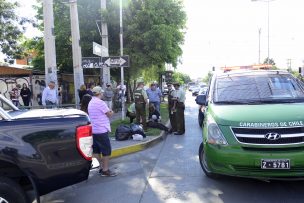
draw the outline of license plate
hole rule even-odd
[[[261,162],[261,169],[290,169],[290,160],[286,159],[262,159]]]

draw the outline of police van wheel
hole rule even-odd
[[[198,114],[198,122],[200,127],[202,128],[203,122],[203,120],[200,114],[200,111]]]
[[[200,164],[202,168],[202,169],[207,177],[212,178],[217,178],[220,176],[217,174],[213,173],[210,171],[209,170],[207,165],[206,156],[204,152],[204,145],[202,142],[199,148],[199,156]]]

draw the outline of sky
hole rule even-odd
[[[193,78],[202,77],[214,66],[217,71],[220,67],[231,66],[250,65],[258,63],[259,53],[259,28],[261,28],[261,50],[260,54],[262,63],[268,54],[268,25],[267,21],[268,13],[268,5],[267,1],[236,0],[184,0],[185,10],[188,17],[186,33],[182,59],[183,63],[178,66],[178,70],[188,74]],[[287,60],[291,58],[291,65],[294,70],[303,65],[304,55],[303,49],[304,47],[304,0],[276,0],[269,3],[269,56],[274,59],[276,65],[280,68],[287,68]]]
[[[187,15],[187,26],[184,45],[182,46],[183,54],[181,58],[182,64],[179,64],[177,70],[185,73],[189,75],[193,78],[203,77],[211,70],[213,66],[218,70],[222,67],[229,66],[236,66],[257,64],[259,56],[259,29],[261,29],[260,42],[261,45],[260,52],[261,63],[267,57],[268,43],[268,26],[267,19],[268,13],[267,0],[260,0],[256,1],[248,0],[184,0],[184,4]],[[304,11],[304,0],[270,0],[269,7],[269,42],[270,58],[273,58],[276,64],[280,68],[287,68],[287,60],[291,58],[291,66],[295,70],[304,65]],[[35,14],[31,7],[36,1],[34,0],[19,0],[21,8],[18,12],[24,16],[33,17]],[[36,30],[30,28],[26,34],[29,37],[41,34]]]

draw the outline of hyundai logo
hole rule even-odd
[[[281,135],[279,133],[275,133],[271,132],[272,133],[267,133],[265,136],[266,139],[271,140],[277,140],[281,138]]]

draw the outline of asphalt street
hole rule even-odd
[[[88,181],[59,190],[42,197],[42,202],[48,202],[57,203],[61,202],[76,203],[156,203],[160,202],[177,203],[179,202],[210,203],[304,203],[304,181],[291,182],[285,181],[273,181],[269,182],[240,178],[222,177],[218,179],[211,179],[206,177],[201,169],[199,162],[198,153],[199,146],[202,140],[201,136],[202,132],[198,125],[197,118],[198,108],[194,101],[194,97],[187,93],[185,117],[186,117],[186,134],[181,136],[173,135],[168,135],[167,139],[155,146],[144,151],[111,160],[111,168],[120,174],[116,177],[101,177],[97,174],[97,170],[92,170]]]

